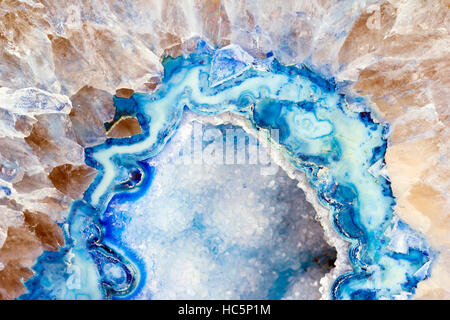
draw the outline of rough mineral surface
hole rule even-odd
[[[69,113],[71,109],[71,102],[67,97],[31,88],[16,90],[3,87],[0,91],[0,139],[1,143],[0,164],[0,298],[11,299],[25,292],[21,279],[28,279],[32,274],[29,268],[44,250],[57,250],[64,242],[61,228],[54,222],[59,222],[66,216],[71,200],[79,198],[92,180],[95,170],[84,164],[84,152],[82,146],[78,144]],[[81,121],[78,126],[83,129]]]
[[[324,233],[315,217],[316,213],[301,189],[296,186],[298,181],[289,178],[284,171],[270,161],[269,154],[262,148],[258,149],[255,138],[251,139],[240,127],[228,125],[214,126],[197,122],[192,113],[186,111],[185,118],[176,134],[160,155],[148,161],[155,169],[152,185],[141,198],[133,202],[114,199],[101,219],[115,222],[114,233],[119,235],[122,223],[121,243],[127,245],[144,258],[147,276],[145,287],[139,294],[139,299],[280,299],[320,299],[319,280],[333,268],[336,251],[324,241]],[[196,162],[195,147],[191,148],[193,126],[212,140],[201,150],[204,162]],[[237,151],[229,149],[225,157],[219,152],[234,136],[247,147]],[[236,160],[237,165],[226,165],[226,159]],[[259,159],[258,163],[246,161],[251,156]]]
[[[118,88],[125,97],[133,90],[143,92],[155,89],[162,71],[161,58],[168,54],[176,56],[192,49],[192,37],[200,36],[219,46],[231,43],[239,45],[253,56],[262,58],[271,53],[284,64],[303,63],[347,85],[343,90],[353,91],[367,97],[378,112],[379,120],[391,123],[391,135],[386,157],[387,169],[397,201],[396,213],[414,228],[421,231],[440,254],[434,266],[431,278],[419,284],[415,298],[450,298],[450,251],[448,197],[450,171],[448,162],[449,116],[447,105],[450,96],[449,27],[449,1],[350,1],[236,1],[227,0],[149,1],[36,1],[0,1],[0,281],[0,298],[13,298],[24,292],[20,279],[30,277],[29,267],[43,250],[54,250],[62,238],[54,222],[61,221],[73,199],[81,196],[93,177],[93,170],[85,165],[83,148],[101,143],[107,138],[103,123],[111,120],[114,115],[112,96]]]

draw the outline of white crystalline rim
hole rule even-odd
[[[316,213],[316,218],[320,223],[324,231],[325,240],[328,244],[336,249],[337,254],[334,268],[328,273],[320,279],[320,290],[322,300],[329,300],[331,297],[331,287],[339,275],[352,270],[348,257],[349,243],[340,237],[331,222],[330,215],[330,211],[320,203],[316,195],[316,190],[311,186],[307,180],[306,174],[297,169],[293,164],[289,162],[279,149],[277,142],[269,140],[269,136],[267,130],[260,129],[266,133],[266,139],[260,137],[250,123],[245,117],[229,112],[225,112],[219,115],[201,115],[192,113],[183,113],[184,120],[190,122],[196,120],[214,125],[229,124],[240,126],[246,132],[256,138],[267,151],[270,157],[290,178],[298,181],[297,186],[305,193],[306,199],[313,207]]]

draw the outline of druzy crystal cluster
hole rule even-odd
[[[447,135],[445,99],[448,95],[448,19],[445,6],[411,2],[348,1],[311,3],[302,1],[214,1],[78,3],[60,7],[57,2],[1,2],[0,39],[3,43],[0,69],[0,299],[392,299],[448,297],[448,216],[446,212]]]

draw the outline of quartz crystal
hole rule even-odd
[[[448,5],[443,1],[263,1],[205,0],[183,1],[74,1],[69,4],[56,1],[6,1],[0,2],[0,254],[0,299],[371,299],[450,298],[450,253],[448,203],[448,164],[449,32]]]

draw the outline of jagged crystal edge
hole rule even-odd
[[[306,199],[313,207],[316,213],[316,217],[323,228],[326,242],[336,249],[337,254],[334,268],[320,280],[320,291],[322,300],[329,300],[332,285],[339,275],[352,270],[347,254],[349,246],[349,243],[342,239],[332,225],[330,218],[330,212],[324,205],[320,203],[316,194],[316,190],[309,184],[306,174],[294,166],[286,157],[280,149],[278,143],[271,138],[269,132],[265,132],[265,135],[258,135],[258,131],[252,125],[248,120],[241,116],[229,112],[225,112],[219,115],[203,116],[197,115],[195,119],[200,119],[205,123],[209,123],[216,126],[223,124],[232,124],[241,127],[246,132],[256,138],[265,150],[270,150],[269,155],[271,160],[277,165],[292,179],[298,182],[297,186],[305,192]]]

